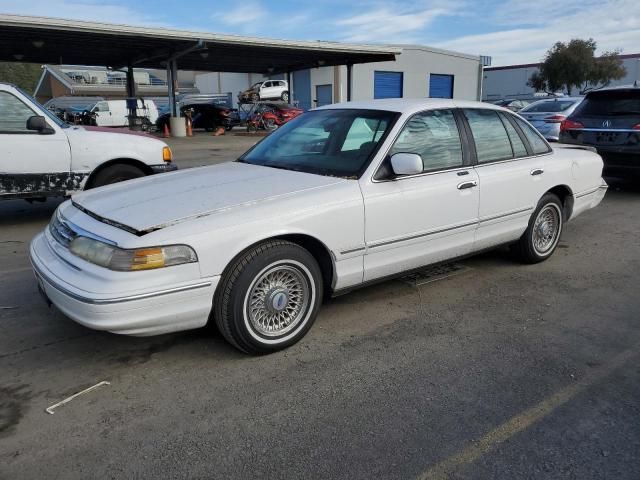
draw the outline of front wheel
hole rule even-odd
[[[105,168],[97,173],[94,179],[91,183],[91,188],[98,187],[145,176],[145,172],[134,166],[126,164],[116,164]]]
[[[514,246],[514,250],[523,262],[528,263],[536,263],[544,261],[552,255],[556,248],[562,232],[564,218],[563,217],[563,207],[559,198],[555,194],[547,193],[541,199],[532,215],[527,229],[520,239]]]
[[[317,315],[323,296],[322,274],[316,260],[307,250],[296,244],[281,239],[262,243],[248,251],[233,264],[221,280],[215,302],[214,315],[216,325],[226,340],[239,349],[250,354],[263,354],[280,350],[298,342],[310,329]]]
[[[286,91],[281,94],[281,100],[288,103],[289,99],[289,92]]]

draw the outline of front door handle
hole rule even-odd
[[[544,172],[544,170],[540,168],[535,168],[537,169],[533,169],[530,173],[530,175],[534,176],[543,174]]]
[[[457,185],[457,187],[460,191],[461,190],[472,188],[477,186],[477,181],[466,181],[468,182],[463,182]]]

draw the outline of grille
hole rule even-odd
[[[76,232],[71,229],[64,221],[59,219],[57,214],[53,216],[53,217],[50,223],[49,228],[52,235],[56,241],[67,248],[68,248],[71,242],[77,236]]]

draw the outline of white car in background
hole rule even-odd
[[[242,351],[257,354],[282,349],[300,340],[313,324],[325,294],[334,295],[432,264],[510,243],[526,264],[547,260],[555,250],[566,222],[601,202],[607,187],[601,177],[602,160],[595,152],[579,148],[553,149],[530,125],[507,109],[476,102],[395,99],[336,104],[307,112],[270,134],[236,161],[137,180],[78,194],[57,209],[48,227],[31,241],[30,256],[41,291],[66,315],[87,327],[130,335],[150,335],[201,327],[213,321],[228,341]]]
[[[24,198],[29,199],[57,196],[68,196],[79,191],[152,174],[176,170],[170,148],[162,141],[142,133],[125,131],[116,131],[107,128],[69,125],[58,118],[16,87],[6,84],[0,84],[0,199]]]
[[[265,80],[267,81],[257,82],[248,89],[239,94],[239,99],[240,103],[248,103],[269,100],[281,100],[284,102],[289,102],[289,89],[288,82],[284,80]]]
[[[560,133],[560,125],[577,107],[585,97],[557,97],[550,99],[546,99],[535,102],[527,106],[518,112],[521,116],[531,123],[548,141],[558,141]]]
[[[128,111],[127,107],[126,100],[103,100],[97,102],[91,110],[95,114],[96,126],[115,127],[125,127],[129,125]],[[137,99],[137,116],[146,118],[148,126],[155,125],[159,115],[157,107],[153,100],[149,100]]]

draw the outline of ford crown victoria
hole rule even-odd
[[[232,345],[253,355],[282,349],[300,340],[311,327],[324,298],[429,265],[509,243],[525,263],[536,263],[550,258],[568,221],[600,203],[607,188],[601,177],[602,161],[598,155],[582,147],[552,149],[542,136],[519,116],[501,107],[475,102],[397,99],[337,104],[307,112],[275,131],[234,162],[144,178],[77,194],[58,208],[48,227],[31,242],[30,255],[37,279],[44,295],[69,317],[91,328],[132,335],[151,335],[200,327],[212,321]]]

